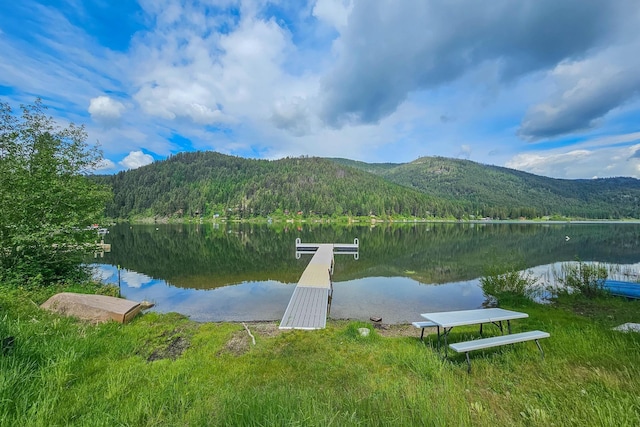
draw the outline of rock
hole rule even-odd
[[[614,328],[612,329],[615,330],[625,332],[639,332],[640,334],[640,324],[638,323],[626,323],[621,325]]]
[[[373,316],[369,318],[371,319],[370,320],[374,322],[381,322],[382,320],[382,318],[381,317]]]
[[[155,304],[151,302],[147,301],[143,301],[139,303],[142,310],[146,310],[151,308],[155,306]]]
[[[361,336],[365,337],[369,336],[370,332],[371,331],[367,328],[359,328],[358,330]]]

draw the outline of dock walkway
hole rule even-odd
[[[334,263],[334,250],[342,254],[346,250],[352,253],[357,253],[358,242],[356,238],[353,245],[315,244],[302,244],[298,238],[296,242],[297,258],[300,253],[313,253],[314,255],[299,280],[286,309],[279,327],[281,329],[321,329],[326,327],[326,320],[332,295],[332,283],[331,279]]]

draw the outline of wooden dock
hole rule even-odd
[[[357,258],[358,239],[354,239],[354,244],[302,244],[298,238],[296,244],[296,255],[298,259],[302,253],[313,253],[313,257],[300,278],[285,312],[279,327],[281,329],[321,329],[326,327],[326,319],[329,311],[332,294],[332,277],[334,262],[334,253],[352,253]]]

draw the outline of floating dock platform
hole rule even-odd
[[[308,330],[325,328],[332,295],[332,278],[334,263],[334,254],[353,254],[355,259],[358,259],[359,240],[354,238],[354,244],[326,244],[302,243],[298,237],[296,241],[296,258],[299,259],[302,254],[313,254],[312,258],[299,280],[286,309],[279,327],[281,329],[304,329]]]

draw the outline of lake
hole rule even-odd
[[[96,273],[104,282],[120,284],[122,296],[136,301],[147,300],[155,303],[154,311],[181,313],[196,321],[233,321],[280,320],[298,280],[312,256],[304,255],[296,260],[295,239],[310,243],[351,243],[358,237],[360,244],[358,256],[340,254],[335,256],[334,289],[329,318],[366,320],[373,316],[382,317],[384,323],[404,323],[419,320],[422,312],[480,308],[486,302],[478,282],[489,266],[515,264],[548,278],[549,270],[560,263],[578,260],[620,265],[623,272],[639,270],[640,223],[559,223],[555,224],[505,223],[420,223],[414,224],[363,226],[217,224],[143,225],[119,224],[110,228],[104,242],[111,243],[111,252],[95,257]]]

